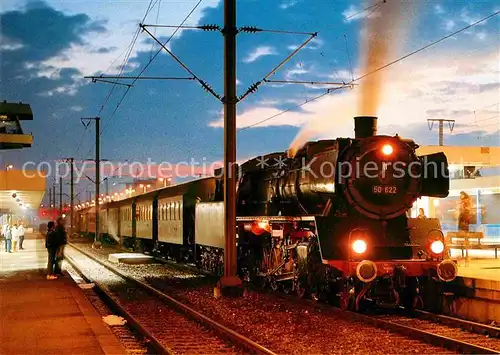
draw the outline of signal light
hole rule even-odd
[[[394,150],[392,146],[389,144],[385,144],[382,148],[382,153],[387,156],[388,156],[392,154]]]
[[[361,240],[357,240],[352,243],[352,248],[354,252],[358,254],[362,254],[366,251],[367,247],[367,245],[365,241]]]
[[[432,241],[431,247],[431,251],[435,254],[439,254],[443,252],[444,250],[444,244],[442,241],[438,240],[437,240],[433,242]]]

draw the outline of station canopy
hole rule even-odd
[[[46,188],[46,177],[38,175],[36,171],[25,172],[17,170],[8,170],[4,171],[0,171],[0,214],[10,213],[13,214],[23,214],[24,211],[31,209],[38,209],[44,196]]]
[[[439,152],[444,152],[450,165],[459,166],[492,167],[496,167],[500,166],[500,147],[476,146],[420,146],[417,151],[417,155],[426,155]]]

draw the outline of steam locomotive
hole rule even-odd
[[[308,142],[292,158],[285,152],[274,153],[247,161],[238,167],[237,217],[238,270],[241,277],[248,281],[261,283],[264,287],[337,302],[342,308],[359,309],[368,301],[384,306],[399,306],[420,307],[434,302],[441,285],[455,279],[458,269],[453,261],[445,259],[445,241],[438,219],[410,219],[406,213],[420,196],[447,197],[449,190],[448,163],[443,152],[420,157],[416,155],[417,143],[397,136],[377,136],[377,117],[355,117],[355,137]],[[222,272],[224,237],[223,178],[216,172],[216,176],[164,188],[124,200],[100,205],[101,231],[134,249],[164,257],[195,263],[200,268],[217,273]],[[96,232],[91,218],[96,212],[95,207],[79,209],[78,227],[81,232]]]

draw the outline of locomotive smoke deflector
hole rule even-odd
[[[355,138],[358,139],[366,138],[374,136],[377,134],[377,117],[373,116],[360,116],[354,117],[355,125]]]

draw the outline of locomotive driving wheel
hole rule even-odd
[[[341,287],[341,289],[339,297],[339,307],[344,310],[353,310],[355,309],[356,297],[355,287],[348,281],[346,281]]]
[[[292,292],[293,288],[293,283],[288,281],[285,281],[281,283],[281,288],[284,293],[288,295],[289,294]]]
[[[307,286],[305,280],[301,280],[300,278],[297,278],[296,283],[295,289],[297,293],[297,294],[300,298],[304,298],[306,296],[307,290]]]
[[[354,309],[355,301],[355,295],[353,291],[352,293],[352,289],[348,289],[346,286],[346,288],[342,290],[340,294],[339,305],[341,309],[346,310],[350,310]]]

